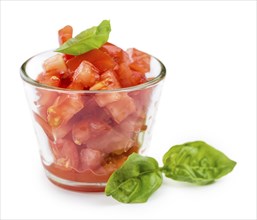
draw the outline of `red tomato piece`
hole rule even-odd
[[[34,111],[33,114],[35,119],[41,127],[49,139],[51,140],[55,139],[53,137],[52,130],[51,128],[45,120],[36,113]]]
[[[80,96],[78,95],[74,95],[70,94],[68,95],[64,94],[62,95],[57,97],[53,105],[48,108],[47,111],[47,119],[49,124],[53,127],[57,127],[63,124],[65,124],[77,113],[84,107],[83,102]]]
[[[129,67],[133,70],[139,72],[143,74],[150,71],[150,64],[151,56],[146,53],[143,52],[134,48],[130,48],[132,49],[128,49],[127,51],[130,56],[132,60],[131,64],[129,64]]]
[[[112,129],[111,128],[106,122],[105,122],[101,120],[101,118],[97,119],[94,119],[90,120],[89,124],[90,126],[90,137],[93,138],[94,138],[107,132]]]
[[[134,140],[141,131],[144,130],[145,126],[145,118],[139,117],[138,118],[137,113],[133,113],[133,114],[129,116],[119,124],[115,127],[115,129],[122,132],[125,136],[129,137]]]
[[[88,120],[83,120],[75,124],[74,125],[72,129],[72,136],[74,143],[76,143],[78,145],[86,144],[87,141],[90,137],[90,126]]]
[[[98,69],[90,63],[89,62],[84,60],[81,63],[75,71],[75,72],[73,76],[73,83],[78,83],[82,84],[85,88],[88,88],[94,85],[99,79],[99,73]]]
[[[58,31],[58,35],[59,45],[61,45],[67,41],[71,38],[72,38],[73,30],[74,29],[70,26],[68,25]],[[64,61],[66,61],[74,57],[73,55],[65,54],[64,53],[63,59],[64,57]]]
[[[89,138],[93,138],[98,136],[106,132],[112,128],[106,123],[100,119],[96,118],[92,118],[88,119],[85,119],[75,123],[72,129],[72,137],[75,144],[80,145],[86,144],[89,139]]]
[[[154,86],[150,88],[146,88],[148,89],[141,90],[130,92],[130,96],[133,98],[137,108],[137,113],[138,113],[142,112],[144,115],[151,103],[151,98]]]
[[[118,153],[125,152],[133,146],[134,142],[129,138],[125,136],[121,133],[112,129],[100,136],[98,136],[95,138],[89,139],[87,143],[87,146],[92,149],[102,151],[100,152],[108,153],[115,152],[113,153]]]
[[[45,72],[49,72],[53,71],[58,72],[63,74],[64,73],[67,71],[67,67],[64,60],[62,55],[61,54],[57,54],[53,56],[44,61],[43,67],[44,67]]]
[[[74,72],[80,64],[81,62],[85,60],[93,64],[100,72],[100,73],[105,71],[109,69],[113,69],[116,65],[116,64],[112,57],[106,53],[98,49],[93,49],[95,50],[92,50],[83,54],[76,56],[66,62],[68,68],[70,72]]]
[[[117,101],[121,99],[122,98],[122,94],[118,92],[112,92],[108,93],[102,94],[97,94],[95,95],[95,99],[97,103],[100,107],[103,107],[109,104]]]
[[[89,169],[94,170],[100,167],[102,162],[103,162],[103,155],[100,151],[91,149],[89,148],[85,148],[80,151],[80,158],[81,166],[82,170],[87,170]]]
[[[72,81],[67,87],[67,89],[78,90],[83,90],[84,89],[84,85],[82,83],[78,82],[76,82]]]
[[[55,87],[59,87],[59,86],[61,82],[61,75],[57,73],[56,73],[52,75],[47,75],[43,73],[42,73],[37,77],[37,81],[40,83],[51,86]]]
[[[108,70],[100,76],[101,81],[97,84],[90,88],[90,90],[97,90],[95,89],[102,90],[109,90],[113,89],[120,88],[120,85],[115,75],[114,71],[110,70]],[[97,103],[100,107],[103,107],[110,103],[117,101],[122,97],[121,93],[117,92],[112,92],[108,93],[98,94],[95,95],[95,99]]]
[[[58,31],[59,43],[61,45],[71,38],[72,38],[73,30],[74,29],[70,26],[68,25],[64,27]]]
[[[120,48],[115,45],[108,42],[106,43],[100,48],[99,49],[109,54],[118,64],[123,63],[128,63],[126,64],[130,63],[130,60],[128,54]]]
[[[113,118],[117,123],[119,123],[129,116],[131,114],[136,111],[136,107],[133,99],[125,93],[122,93],[122,98],[115,102],[106,105],[107,110],[109,111]]]
[[[52,134],[54,138],[55,141],[59,140],[65,137],[71,130],[74,123],[74,122],[72,119],[70,120],[65,124],[63,124],[58,127],[52,127]]]
[[[78,169],[79,161],[79,156],[76,145],[71,141],[69,140],[61,140],[59,141],[54,143],[53,141],[51,144],[51,145],[53,152],[55,156],[55,163],[60,166],[64,169],[73,169],[77,170]]]
[[[145,75],[135,71],[131,70],[127,64],[125,63],[121,63],[117,71],[117,75],[120,83],[123,88],[125,87],[129,87],[141,84],[147,81]]]

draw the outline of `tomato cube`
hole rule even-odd
[[[123,93],[121,98],[118,101],[110,103],[111,104],[106,105],[107,110],[109,111],[113,118],[117,123],[119,123],[129,116],[131,114],[136,111],[136,107],[133,99],[125,93]]]
[[[68,122],[73,116],[81,110],[84,106],[80,96],[78,95],[74,95],[70,94],[68,95],[65,94],[58,96],[55,101],[54,104],[47,109],[47,119],[49,124],[53,127],[57,127]]]
[[[94,170],[100,167],[102,162],[103,162],[103,153],[99,152],[101,151],[91,149],[89,148],[85,148],[80,151],[80,158],[81,166],[82,170],[86,170],[89,169]]]
[[[100,48],[99,49],[109,54],[114,60],[116,62],[119,64],[122,63],[128,63],[126,64],[130,63],[130,60],[128,54],[120,48],[115,45],[108,42],[106,43]]]
[[[82,61],[78,68],[76,69],[74,74],[73,77],[73,83],[79,83],[83,85],[84,87],[88,88],[92,86],[98,81],[99,77],[99,72],[96,68],[95,66],[94,66],[90,63],[86,61]]]
[[[109,153],[120,153],[128,151],[133,145],[133,140],[128,137],[124,136],[123,134],[119,132],[114,130],[115,129],[110,129],[109,131],[100,136],[98,136],[95,138],[89,139],[87,143],[87,146],[92,149],[102,151],[100,152]]]
[[[61,45],[71,38],[72,38],[73,30],[74,29],[70,26],[68,25],[58,31],[59,43]]]
[[[40,83],[51,86],[55,87],[59,87],[59,86],[61,82],[61,76],[60,74],[55,72],[56,73],[52,75],[48,75],[44,73],[42,73],[37,77],[37,81]]]
[[[144,83],[145,81],[146,83],[146,78],[144,74],[131,70],[127,64],[123,63],[121,63],[117,71],[118,78],[120,83],[122,87],[129,87]]]
[[[54,71],[58,72],[63,73],[67,71],[67,68],[64,60],[62,55],[61,54],[57,54],[51,57],[46,60],[45,61],[43,65],[45,72],[49,72]]]
[[[70,72],[74,72],[80,64],[81,62],[85,60],[91,63],[101,72],[103,72],[109,69],[113,69],[117,64],[116,63],[111,56],[104,52],[98,49],[93,49],[95,50],[92,50],[83,54],[76,56],[73,58],[67,61],[67,66]]]
[[[50,140],[53,140],[54,138],[52,134],[52,129],[50,125],[49,127],[49,124],[41,117],[37,113],[33,112],[34,117],[36,121],[41,127],[47,136]]]
[[[53,149],[56,159],[56,164],[64,168],[65,169],[78,169],[79,161],[79,156],[76,145],[71,141],[67,140],[63,140],[63,141],[55,143],[52,143]]]
[[[83,120],[75,124],[74,125],[72,128],[72,136],[74,143],[76,143],[78,145],[86,144],[86,142],[90,137],[90,126],[88,120]]]
[[[134,48],[130,48],[132,49],[128,49],[127,51],[130,56],[130,57],[132,60],[131,64],[129,65],[131,69],[141,73],[144,74],[150,71],[150,64],[151,56],[146,53],[143,52]]]
[[[57,141],[65,137],[72,129],[72,127],[74,123],[72,119],[70,120],[65,124],[62,124],[58,127],[52,127],[52,134],[54,138],[55,141]]]

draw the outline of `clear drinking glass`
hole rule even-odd
[[[137,86],[112,90],[71,90],[48,86],[37,82],[36,79],[39,73],[43,72],[42,63],[48,58],[56,54],[55,52],[49,51],[34,56],[26,61],[21,67],[21,78],[23,79],[26,94],[32,113],[42,161],[46,174],[50,181],[59,186],[67,189],[79,191],[103,191],[110,175],[121,166],[128,156],[134,152],[142,153],[149,147],[154,119],[158,104],[163,80],[165,77],[166,71],[164,65],[157,59],[151,56],[150,72],[146,74],[148,81],[145,83]]]

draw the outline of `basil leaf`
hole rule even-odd
[[[188,182],[197,184],[202,185],[208,184],[232,171],[236,164],[236,162],[231,160],[225,155],[221,152],[212,147],[204,142],[200,141],[196,141],[194,142],[190,142],[180,145],[173,146],[164,156],[163,159],[164,167],[161,169],[167,177],[171,178],[175,180]]]
[[[75,37],[70,39],[62,45],[57,49],[54,51],[67,54],[74,55],[79,55],[94,49],[100,48],[104,43],[106,43],[109,37],[109,34],[111,30],[110,21],[108,20],[104,20],[98,25],[100,26],[95,26],[88,29],[82,32]]]
[[[109,196],[111,195],[114,199],[124,203],[141,203],[146,202],[151,195],[153,193],[161,186],[162,182],[162,174],[159,169],[158,162],[154,158],[142,156],[133,152],[128,158],[126,162],[117,170],[112,174],[107,183],[105,190],[106,195]]]

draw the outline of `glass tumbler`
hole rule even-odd
[[[48,58],[56,54],[56,52],[49,51],[30,57],[21,67],[20,73],[24,83],[25,91],[31,111],[39,146],[41,159],[46,174],[50,181],[59,186],[68,189],[78,191],[104,191],[106,183],[111,174],[122,165],[129,155],[135,152],[142,154],[149,146],[152,133],[152,128],[160,96],[162,84],[165,77],[166,71],[164,65],[157,59],[151,56],[150,72],[146,73],[148,81],[137,86],[112,90],[72,90],[48,86],[36,81],[38,75],[43,71],[42,64]]]

